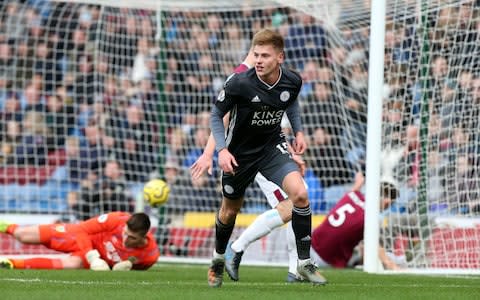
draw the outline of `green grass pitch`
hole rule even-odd
[[[480,299],[480,276],[437,276],[415,275],[375,275],[356,270],[323,270],[322,272],[330,282],[325,286],[313,286],[307,283],[297,284],[288,284],[284,282],[287,268],[242,266],[240,271],[241,281],[233,282],[226,276],[222,287],[216,289],[208,287],[206,280],[207,265],[168,264],[162,263],[145,272],[136,271],[126,272],[96,272],[85,270],[64,270],[60,271],[34,270],[0,270],[0,298],[5,300],[16,299],[74,299],[78,300],[89,299],[128,299],[132,300],[161,299],[177,300],[186,299],[225,299],[229,300],[242,299],[260,300],[267,299],[317,299],[382,299]]]

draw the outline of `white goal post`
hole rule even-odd
[[[0,106],[1,118],[0,217],[25,223],[52,220],[75,222],[110,210],[146,210],[153,218],[163,260],[205,261],[210,258],[213,247],[213,220],[219,203],[218,170],[198,181],[191,181],[188,168],[199,155],[208,135],[209,110],[225,79],[247,54],[252,34],[262,27],[272,27],[285,37],[286,65],[299,71],[304,83],[299,98],[309,149],[304,157],[308,165],[306,177],[316,226],[351,185],[356,171],[366,171],[365,272],[386,272],[378,262],[377,249],[380,243],[405,272],[428,273],[477,273],[480,268],[480,176],[480,3],[473,0],[419,0],[355,1],[275,0],[238,1],[212,0],[160,1],[150,0],[92,0],[12,1],[0,3]],[[244,255],[245,263],[285,265],[287,258],[283,227],[255,243]],[[171,185],[170,201],[158,210],[143,204],[142,185],[152,177],[161,177]],[[268,205],[257,186],[248,189],[234,238]],[[387,211],[379,212],[379,183],[382,176],[391,176],[398,184],[400,196]],[[0,255],[45,253],[44,249],[24,247],[0,234]]]
[[[378,257],[378,247],[379,235],[378,216],[380,212],[380,196],[378,192],[380,188],[380,168],[381,160],[375,159],[381,155],[382,126],[381,122],[377,122],[382,118],[382,105],[384,78],[384,44],[386,13],[386,2],[381,1],[372,1],[372,10],[370,20],[370,43],[368,79],[368,118],[367,133],[366,174],[366,190],[365,195],[367,200],[365,206],[364,253],[364,270],[367,272],[377,272],[383,269]]]

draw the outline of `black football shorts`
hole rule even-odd
[[[300,170],[297,165],[292,159],[290,155],[283,144],[274,147],[270,147],[263,152],[263,154],[253,158],[237,159],[238,166],[235,170],[235,174],[222,173],[222,192],[224,197],[231,199],[238,199],[243,197],[246,189],[250,183],[252,183],[257,173],[261,172],[264,177],[281,187],[285,176],[291,172]]]

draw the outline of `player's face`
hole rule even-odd
[[[145,243],[145,237],[141,235],[130,230],[129,230],[128,226],[125,226],[123,233],[123,243],[125,247],[130,248],[137,248],[143,246]]]
[[[255,62],[255,69],[258,76],[264,81],[270,84],[274,83],[278,80],[279,72],[279,67],[282,62],[283,64],[284,56],[284,52],[276,49],[271,45],[255,45],[253,49],[254,58]]]

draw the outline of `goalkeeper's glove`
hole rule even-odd
[[[91,250],[86,253],[86,258],[88,262],[90,265],[90,269],[96,271],[109,271],[110,269],[109,265],[102,259],[101,260],[100,255],[98,251],[94,249],[95,250]]]
[[[112,268],[113,271],[127,271],[131,270],[133,265],[131,261],[129,260],[123,260],[125,261],[121,261],[115,264]]]

